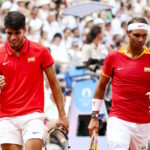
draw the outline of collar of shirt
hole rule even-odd
[[[94,43],[93,43],[90,44],[92,48],[96,50],[97,48],[98,50],[99,45],[99,43],[97,47]]]
[[[26,53],[28,51],[29,47],[29,40],[25,37],[24,36],[25,40],[24,44],[21,50],[21,53]],[[5,43],[6,52],[7,51],[9,55],[13,55],[14,53],[14,52],[11,47],[8,41]]]

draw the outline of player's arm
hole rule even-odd
[[[101,106],[104,98],[105,90],[110,78],[107,77],[103,75],[102,74],[98,82],[94,95],[92,102],[92,114],[90,122],[88,127],[89,131],[89,134],[92,135],[94,128],[96,131],[97,132],[98,132],[99,126],[98,116],[100,109]]]
[[[54,98],[54,100],[56,104],[58,111],[59,116],[59,120],[58,124],[61,124],[68,132],[68,120],[67,120],[64,108],[64,104],[63,97],[61,89],[59,85],[59,83],[56,77],[55,71],[53,66],[49,67],[48,67],[44,69],[45,72],[50,86],[51,88],[52,94]]]
[[[94,94],[94,98],[99,99],[103,99],[104,98],[105,90],[110,78],[103,75],[101,75],[99,80]]]
[[[0,75],[0,91],[3,89],[6,83],[5,82],[5,77],[2,75]]]

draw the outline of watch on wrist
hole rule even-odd
[[[91,117],[92,118],[97,118],[98,119],[99,114],[95,113],[97,112],[92,112]]]

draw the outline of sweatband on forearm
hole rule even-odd
[[[101,107],[103,103],[103,100],[99,99],[93,98],[92,103],[92,111],[98,111],[99,112]]]

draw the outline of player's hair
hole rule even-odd
[[[15,30],[24,29],[25,27],[25,18],[24,14],[23,14],[18,11],[12,11],[8,12],[8,13],[5,17],[4,22],[5,28],[10,28]]]
[[[62,39],[62,37],[61,33],[55,33],[53,37],[53,40],[58,37],[58,38]]]
[[[95,27],[94,25],[88,34],[86,40],[87,45],[88,44],[92,43],[94,39],[95,39],[98,34],[102,32],[102,28],[99,26],[95,25]]]
[[[145,18],[141,17],[135,17],[133,18],[129,21],[127,25],[128,25],[132,23],[143,23],[148,24],[147,20]]]

